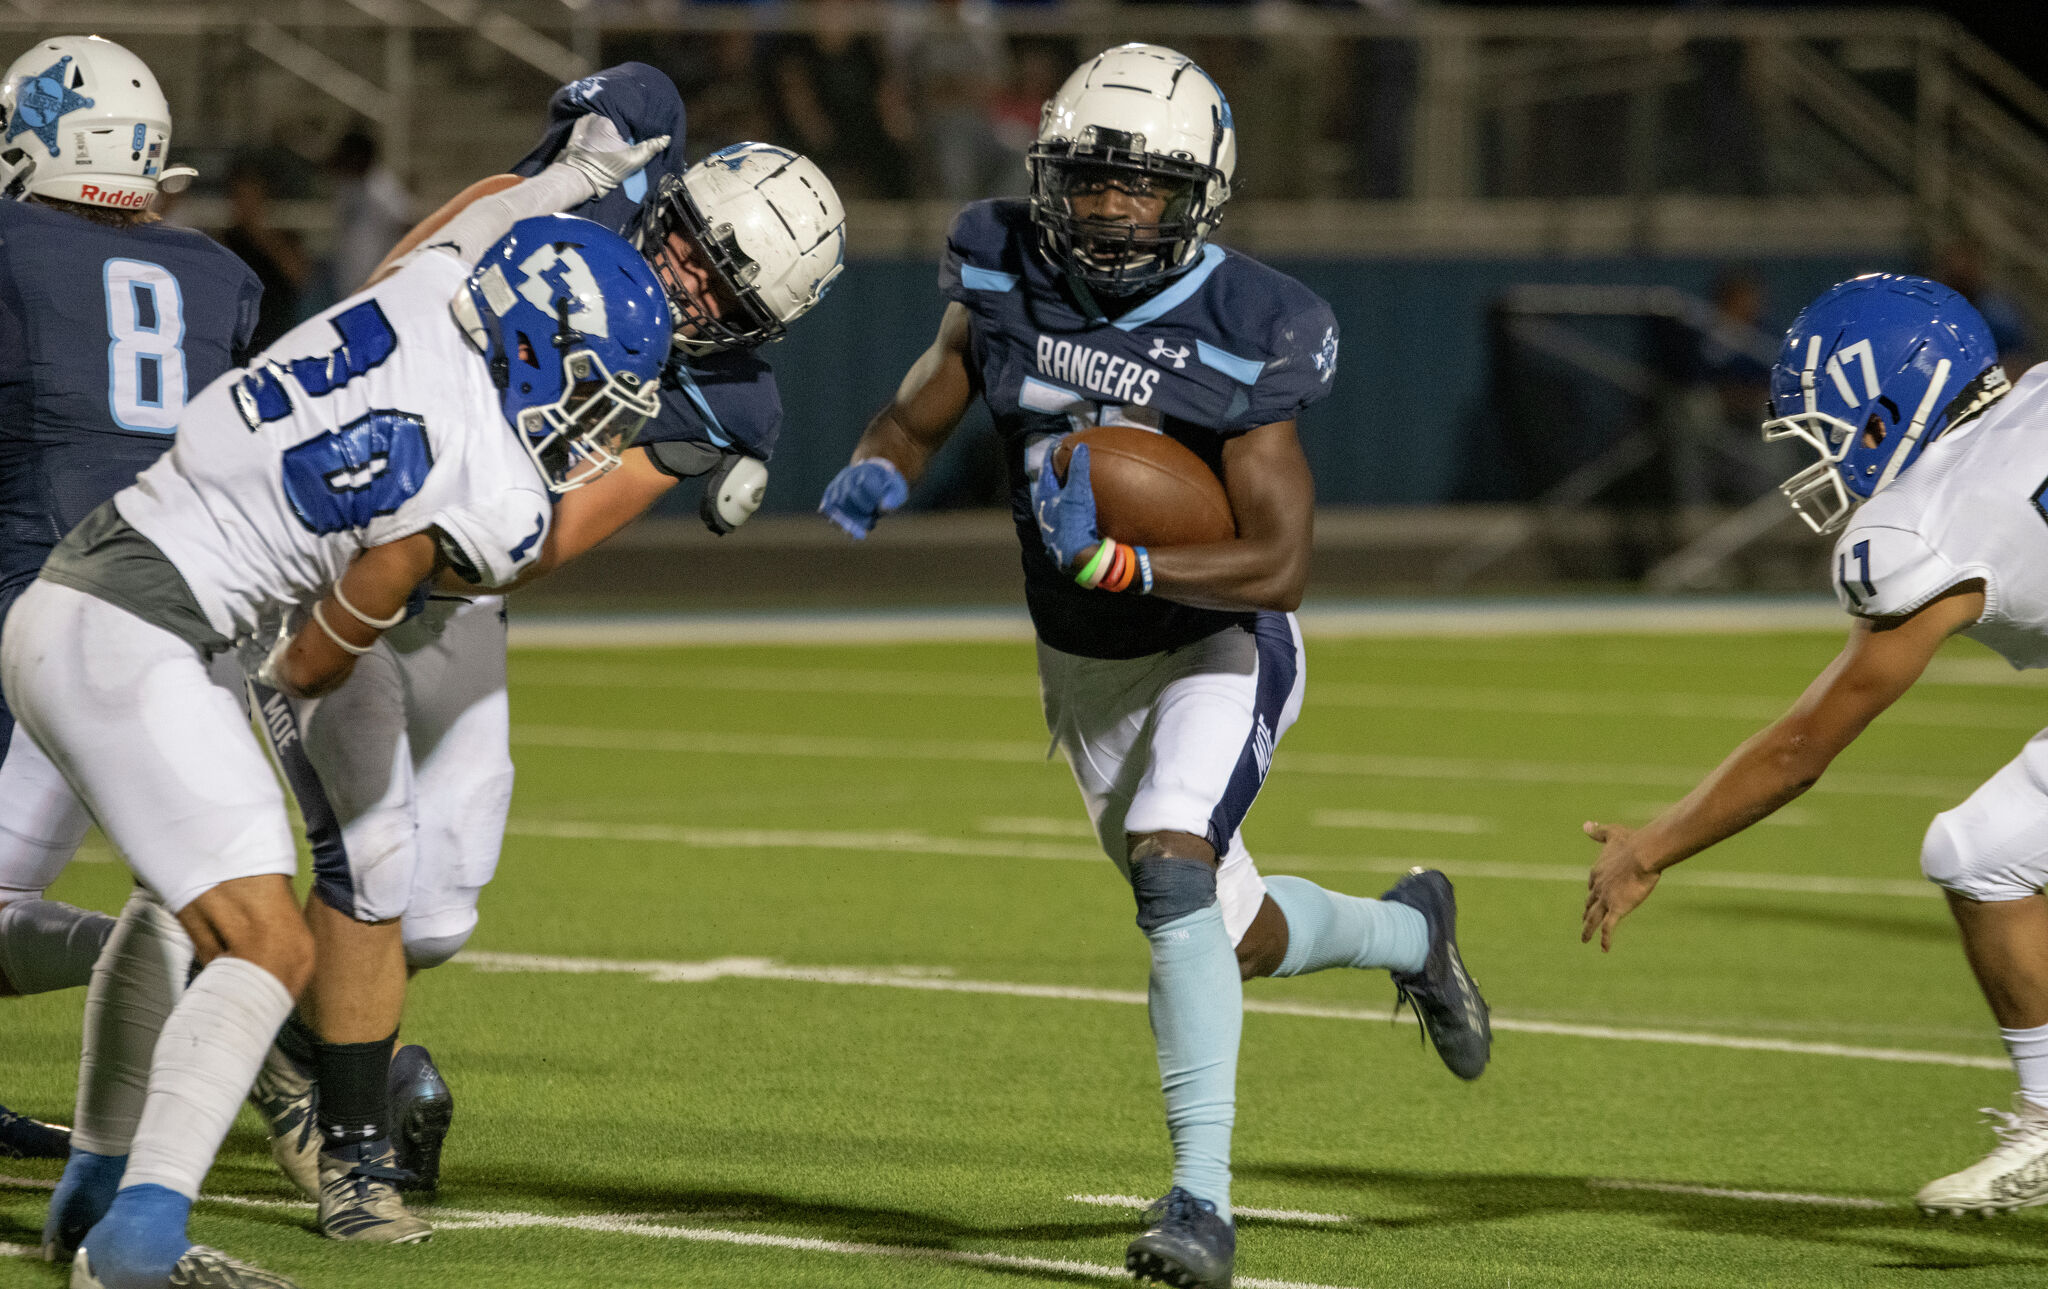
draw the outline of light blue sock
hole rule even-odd
[[[1327,890],[1302,878],[1282,875],[1266,878],[1267,892],[1284,915],[1288,931],[1288,948],[1275,976],[1295,976],[1337,967],[1386,968],[1403,973],[1421,970],[1429,949],[1428,923],[1419,911],[1407,905],[1351,896]]]
[[[1148,931],[1152,963],[1149,985],[1149,1006],[1174,1153],[1173,1184],[1214,1203],[1220,1216],[1230,1220],[1230,1140],[1234,1119],[1235,1078],[1242,1023],[1242,987],[1238,963],[1218,905],[1213,904]]]
[[[108,1212],[87,1236],[86,1243],[95,1275],[107,1289],[157,1289],[166,1283],[177,1261],[193,1244],[186,1233],[192,1199],[165,1186],[145,1184],[121,1188]]]

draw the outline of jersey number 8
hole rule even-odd
[[[106,261],[103,274],[110,341],[108,353],[110,413],[115,424],[128,431],[173,433],[187,398],[182,302],[177,279],[162,266],[146,261],[116,258]]]

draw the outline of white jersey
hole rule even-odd
[[[229,372],[189,401],[172,449],[114,499],[120,514],[176,566],[213,627],[231,639],[267,632],[286,610],[318,600],[361,550],[436,528],[486,586],[507,584],[538,555],[550,520],[551,496],[537,468],[505,419],[486,364],[450,316],[449,304],[471,267],[447,253],[420,254],[397,273],[288,332],[245,369]]]
[[[1987,600],[1982,618],[1963,632],[1999,653],[2017,668],[2048,668],[2048,494],[2048,363],[2034,368],[2008,394],[1975,420],[1935,441],[1891,486],[1857,510],[1835,546],[1835,592],[1852,615],[1875,618],[1909,614],[1960,583],[1982,578]]]

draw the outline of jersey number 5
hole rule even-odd
[[[182,301],[177,279],[159,264],[116,257],[105,262],[103,273],[110,344],[108,352],[110,413],[114,422],[125,430],[153,433],[173,433],[187,398]]]

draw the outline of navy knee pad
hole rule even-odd
[[[1217,903],[1217,866],[1206,861],[1160,854],[1130,863],[1131,882],[1138,907],[1137,925],[1148,934],[1162,926]]]

